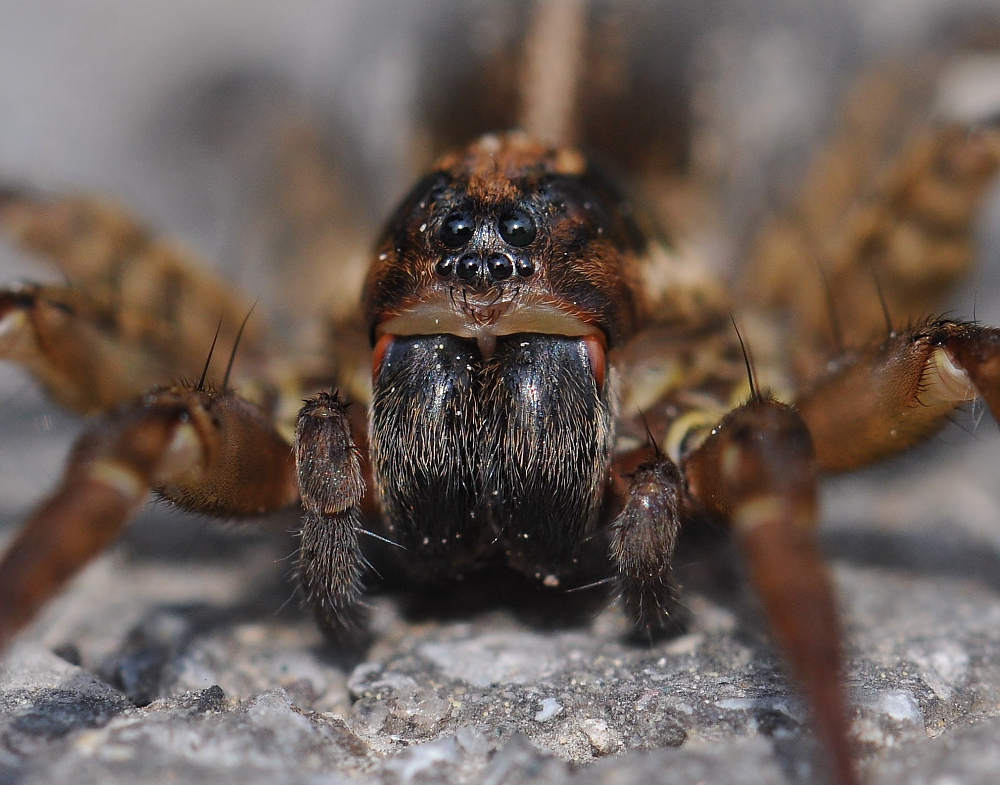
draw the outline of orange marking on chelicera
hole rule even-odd
[[[374,380],[377,377],[386,354],[390,346],[395,339],[395,336],[391,334],[384,334],[377,340],[373,354],[373,358],[372,375]]]
[[[586,335],[582,339],[586,348],[591,367],[598,390],[603,389],[605,382],[607,370],[606,347],[602,336],[594,335]]]

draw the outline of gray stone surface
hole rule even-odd
[[[804,716],[739,581],[697,559],[687,571],[686,633],[652,646],[633,644],[619,612],[582,598],[540,603],[503,586],[471,587],[415,598],[397,589],[371,597],[372,645],[361,653],[329,646],[291,597],[287,540],[244,530],[220,533],[202,522],[154,507],[112,552],[95,563],[6,656],[0,669],[0,783],[386,783],[581,784],[810,783],[816,781],[815,754]],[[181,142],[163,112],[219,73],[258,68],[284,74],[305,104],[333,102],[371,136],[365,155],[386,170],[371,200],[383,199],[403,181],[390,121],[406,117],[407,34],[433,29],[439,13],[458,13],[456,4],[406,3],[279,4],[189,0],[160,5],[46,0],[31,4],[0,25],[0,176],[111,192],[234,268],[232,231],[241,196],[224,169],[241,161],[233,151],[220,162]],[[1000,770],[1000,447],[992,423],[965,420],[924,449],[888,468],[829,483],[825,493],[824,544],[834,566],[847,626],[855,730],[870,783],[994,783]],[[946,11],[985,6],[953,0],[860,0],[817,18],[814,4],[768,0],[760,19],[716,18],[730,60],[732,91],[745,97],[739,136],[748,149],[773,152],[742,157],[748,200],[767,190],[758,168],[815,131],[832,64],[923,35]],[[22,376],[6,370],[0,400],[0,518],[11,528],[56,476],[77,424],[46,406]],[[958,310],[988,318],[1000,311],[1000,274],[980,277]],[[34,269],[5,248],[2,263],[21,276]],[[682,21],[694,6],[678,1]]]
[[[439,617],[395,592],[372,597],[373,646],[364,655],[348,654],[324,643],[306,615],[283,604],[288,592],[273,543],[234,539],[231,555],[219,554],[209,563],[121,549],[98,562],[6,658],[0,686],[0,782],[341,782],[623,782],[686,783],[711,782],[807,783],[815,781],[815,750],[805,727],[805,715],[775,660],[754,610],[736,591],[692,590],[685,598],[691,619],[687,633],[651,647],[629,643],[617,609],[600,610],[590,621],[557,627],[525,618],[518,607]],[[916,560],[854,546],[850,541],[855,525],[844,522],[828,535],[850,635],[850,685],[856,709],[854,727],[873,782],[987,782],[995,757],[1000,708],[1000,598],[993,578],[976,575],[976,566],[931,547],[886,535],[883,546],[916,554]],[[964,547],[989,554],[969,537]],[[155,517],[141,526],[162,526]]]

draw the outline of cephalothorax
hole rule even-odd
[[[496,550],[524,569],[554,577],[571,566],[581,544],[594,528],[608,471],[616,406],[615,383],[607,374],[606,348],[623,343],[635,329],[640,306],[627,278],[641,250],[638,232],[618,210],[617,197],[585,170],[581,157],[546,149],[518,136],[487,137],[462,156],[443,162],[438,174],[422,181],[389,227],[366,286],[365,305],[375,336],[371,438],[371,453],[376,481],[391,531],[409,548],[429,537],[434,544],[427,555],[446,566],[477,561]]]
[[[912,272],[945,254],[953,261],[965,253],[972,210],[1000,161],[1000,140],[992,130],[942,126],[923,131],[875,179],[846,168],[866,197],[858,210],[830,195],[812,196],[796,221],[777,221],[767,229],[734,301],[712,275],[654,230],[604,174],[573,145],[538,132],[490,134],[439,160],[403,201],[375,248],[356,323],[333,342],[368,338],[371,385],[356,391],[357,367],[335,361],[288,379],[269,364],[264,330],[245,323],[246,304],[111,206],[89,199],[40,200],[16,191],[3,195],[0,220],[23,244],[52,256],[75,286],[19,285],[0,294],[0,351],[30,368],[60,402],[82,413],[102,413],[79,441],[60,487],[40,508],[0,562],[0,645],[5,644],[74,573],[116,535],[151,489],[187,508],[225,516],[254,516],[298,502],[304,509],[298,572],[322,625],[335,630],[350,622],[361,598],[364,562],[359,533],[368,527],[402,548],[407,566],[420,574],[450,578],[499,561],[554,589],[597,565],[615,580],[629,617],[649,631],[664,624],[676,599],[670,561],[680,531],[710,517],[730,524],[772,627],[808,700],[840,784],[856,783],[841,678],[840,636],[831,588],[814,540],[817,474],[855,468],[911,445],[937,428],[954,408],[978,395],[1000,412],[1000,331],[963,322],[923,320],[903,331],[884,327],[875,286],[867,300],[854,281],[874,269],[893,314],[925,309],[941,282]],[[197,378],[212,336],[241,346],[219,389],[206,384],[211,358],[196,383],[178,384],[176,378]],[[769,349],[783,330],[797,330],[803,351],[768,351],[751,372],[734,321]],[[831,338],[816,289],[852,309],[848,335]],[[283,401],[309,395],[292,419]],[[353,413],[335,388],[352,389]]]

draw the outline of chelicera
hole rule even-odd
[[[1000,142],[993,131],[944,126],[923,131],[866,196],[872,214],[836,221],[828,291],[853,307],[851,330],[867,336],[854,347],[815,325],[818,296],[806,294],[803,308],[788,304],[790,290],[802,285],[804,264],[779,266],[783,274],[758,274],[781,254],[808,258],[817,226],[771,226],[735,299],[710,272],[648,225],[611,179],[576,147],[527,132],[490,134],[440,159],[402,202],[376,245],[354,326],[370,343],[370,387],[350,399],[340,393],[358,368],[331,364],[317,381],[271,373],[261,328],[244,327],[247,308],[226,286],[188,267],[122,213],[96,200],[4,194],[0,219],[24,245],[54,257],[77,286],[12,286],[0,299],[4,355],[26,364],[61,404],[96,417],[77,445],[60,487],[41,505],[0,562],[0,644],[6,644],[80,567],[116,536],[151,490],[185,508],[223,516],[257,516],[298,502],[303,508],[298,569],[305,593],[323,627],[336,631],[352,624],[364,590],[363,530],[371,530],[405,550],[405,564],[419,575],[454,578],[498,561],[554,589],[599,566],[616,583],[626,614],[642,629],[666,625],[678,596],[670,562],[680,532],[713,519],[731,527],[776,638],[810,706],[838,783],[856,783],[842,679],[841,637],[831,586],[815,540],[817,476],[859,467],[910,446],[934,431],[956,407],[979,396],[1000,412],[1000,331],[972,323],[924,319],[905,330],[883,328],[877,295],[857,296],[859,271],[880,264],[884,299],[931,295],[928,286],[904,286],[891,275],[898,265],[964,247],[974,204],[1000,163]],[[804,354],[775,352],[751,372],[734,323],[746,322],[758,344],[772,345],[791,323],[803,335]],[[242,333],[243,364],[213,389],[200,368],[211,334],[235,344]],[[284,417],[283,399],[308,394],[294,418]],[[129,301],[132,286],[144,290],[141,313]],[[169,302],[149,301],[149,290],[170,291]],[[93,257],[94,238],[105,239],[105,254]],[[911,231],[903,245],[895,233],[901,224]]]

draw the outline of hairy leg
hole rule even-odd
[[[102,200],[72,196],[48,198],[16,189],[0,190],[0,229],[30,251],[40,254],[57,267],[67,283],[16,285],[0,291],[0,358],[17,361],[30,369],[55,400],[75,411],[88,414],[102,412],[156,386],[199,377],[215,335],[221,347],[233,347],[239,338],[240,350],[232,378],[240,379],[252,364],[258,373],[266,351],[265,323],[260,314],[244,324],[253,306],[222,280],[197,263],[195,256],[151,233],[122,208]],[[222,379],[229,352],[221,352],[209,361],[208,378]]]
[[[759,357],[773,345],[781,363],[801,381],[822,372],[829,354],[863,344],[885,324],[885,308],[900,323],[909,324],[941,309],[947,297],[969,272],[976,256],[973,229],[983,201],[1000,168],[1000,135],[993,115],[950,117],[936,103],[934,80],[941,76],[938,68],[922,69],[923,78],[914,78],[914,69],[884,67],[862,76],[844,109],[840,130],[818,154],[804,180],[797,200],[763,226],[738,280],[739,319]],[[939,61],[938,66],[962,60],[960,50]]]
[[[773,400],[755,397],[726,416],[703,444],[684,461],[683,468],[693,500],[715,515],[729,521],[745,559],[752,586],[762,602],[767,622],[812,710],[819,737],[831,761],[835,781],[841,785],[858,783],[849,736],[841,645],[842,633],[835,606],[833,587],[819,551],[815,530],[817,511],[817,472],[812,440],[804,422],[792,408]]]
[[[188,387],[174,387],[154,391],[94,420],[72,450],[59,488],[39,506],[0,560],[0,651],[70,579],[116,537],[145,500],[151,488],[184,508],[224,517],[243,517],[260,515],[295,502],[297,494],[290,448],[262,411],[233,394]]]
[[[861,467],[916,444],[940,428],[955,409],[979,396],[985,399],[995,417],[1000,413],[1000,330],[962,322],[934,321],[892,334],[881,344],[841,356],[829,364],[830,370],[807,386],[794,402],[814,438],[820,470],[843,471]]]

